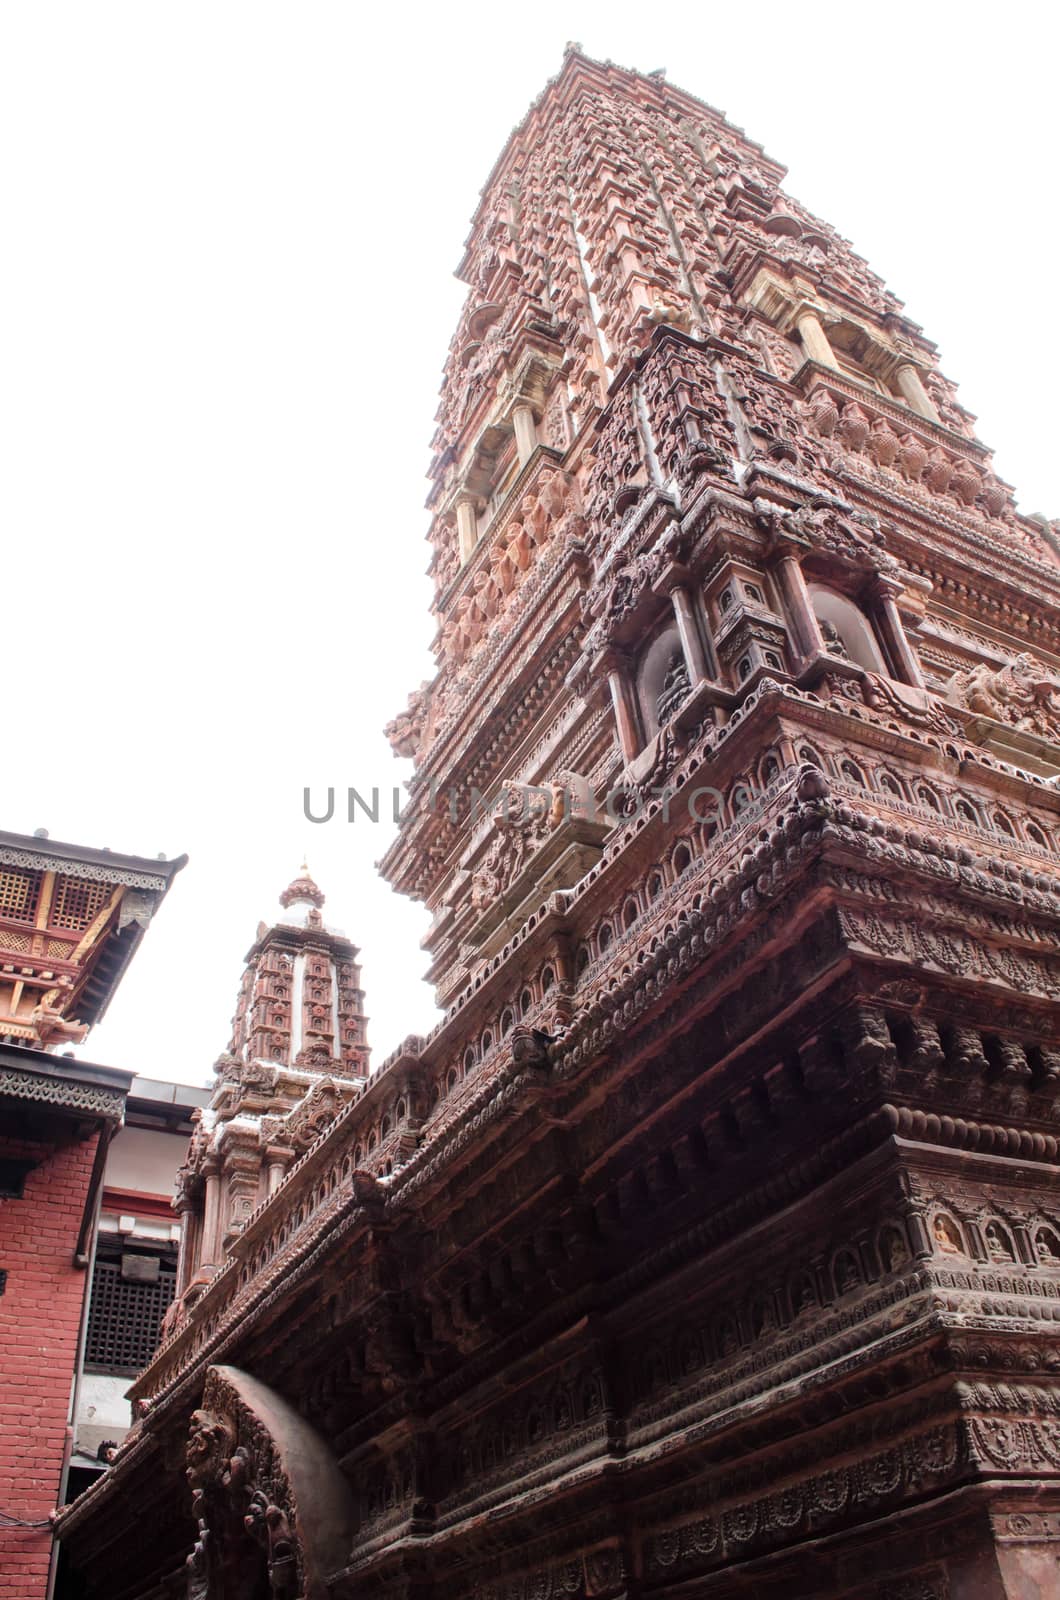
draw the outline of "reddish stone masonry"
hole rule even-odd
[[[1060,1548],[1060,1020],[1060,545],[1055,524],[1019,515],[924,334],[843,238],[782,191],[783,169],[717,113],[663,79],[591,61],[573,48],[492,169],[460,269],[470,292],[445,365],[430,496],[437,669],[387,731],[437,805],[411,805],[381,868],[433,912],[427,943],[443,1020],[330,1100],[271,1190],[249,1148],[254,1116],[292,1118],[288,999],[264,938],[248,969],[241,1014],[274,1034],[268,1074],[244,1061],[221,1088],[233,1155],[198,1141],[188,1170],[246,1186],[245,1205],[214,1260],[134,1391],[143,1415],[109,1476],[63,1517],[62,1535],[92,1594],[123,1600],[240,1594],[473,1596],[497,1600],[697,1594],[851,1600],[1007,1600],[1053,1592]],[[149,1549],[124,1537],[133,1517],[157,1529]]]

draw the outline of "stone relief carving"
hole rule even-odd
[[[421,745],[427,722],[430,697],[430,685],[426,682],[410,693],[405,711],[401,712],[385,727],[384,732],[395,754],[400,757],[415,758]]]
[[[474,909],[484,909],[493,903],[515,879],[529,858],[548,836],[561,818],[556,809],[556,796],[541,789],[513,783],[505,783],[493,817],[494,832],[482,866],[473,874],[471,896]]]
[[[186,1477],[191,1489],[199,1539],[188,1561],[188,1596],[194,1597],[233,1593],[250,1600],[325,1600],[325,1580],[345,1556],[353,1526],[353,1508],[348,1485],[324,1443],[291,1407],[256,1379],[231,1367],[211,1367],[207,1373],[202,1406],[193,1413],[185,1453]],[[256,1587],[252,1577],[257,1568],[262,1576]]]
[[[951,679],[947,689],[947,697],[951,702],[977,714],[1053,741],[1060,741],[1060,678],[1025,651],[998,667],[982,663],[958,673]]]

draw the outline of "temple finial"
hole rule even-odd
[[[298,875],[279,896],[280,904],[286,909],[296,903],[307,903],[319,910],[325,902],[325,896],[311,876],[307,862],[303,859]]]

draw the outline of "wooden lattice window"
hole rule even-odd
[[[88,1368],[109,1373],[135,1375],[147,1366],[159,1343],[161,1320],[174,1295],[176,1271],[160,1265],[155,1282],[124,1277],[121,1262],[97,1259],[90,1298],[85,1360]]]
[[[42,872],[3,866],[0,870],[0,918],[11,921],[33,924],[38,906],[43,875]]]
[[[105,904],[109,896],[110,888],[107,884],[72,878],[59,878],[56,883],[54,898],[49,920],[51,926],[80,932],[87,928]]]

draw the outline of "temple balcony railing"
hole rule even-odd
[[[42,958],[59,970],[71,973],[78,971],[76,956],[78,946],[84,938],[84,930],[73,932],[19,919],[10,919],[0,916],[0,960],[17,959],[21,956],[32,957],[39,963]]]

